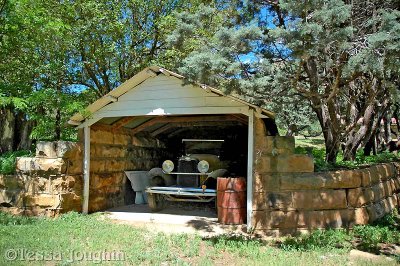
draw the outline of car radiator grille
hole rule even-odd
[[[178,186],[187,187],[199,187],[199,176],[197,175],[178,175],[177,178],[177,184]],[[180,159],[178,162],[178,172],[185,173],[191,173],[198,172],[197,168],[198,160],[194,159],[192,159],[188,161],[184,159]]]

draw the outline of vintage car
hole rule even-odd
[[[165,160],[162,164],[162,168],[154,168],[149,171],[150,185],[146,190],[149,206],[152,211],[158,211],[164,208],[166,201],[212,202],[216,198],[216,181],[217,177],[228,176],[228,162],[224,161],[220,159],[222,145],[225,140],[191,139],[183,139],[182,142],[184,149],[183,154],[174,161],[170,160]]]

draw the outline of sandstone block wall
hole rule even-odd
[[[0,206],[1,210],[17,214],[53,216],[68,211],[81,211],[83,198],[83,141],[82,134],[80,134],[81,141],[77,143],[60,141],[56,142],[38,142],[35,157],[21,157],[17,159],[17,175],[0,175]],[[100,124],[91,127],[90,171],[89,212],[104,210],[112,207],[124,205],[125,189],[130,186],[124,172],[128,170],[148,170],[161,165],[162,160],[170,156],[164,144],[158,140],[149,136],[136,137],[131,134],[129,130],[121,129],[115,131],[109,126]]]
[[[385,215],[398,206],[400,198],[400,164],[391,163],[372,166],[368,168],[356,170],[346,170],[330,172],[314,173],[312,158],[306,155],[294,155],[294,139],[286,137],[267,137],[262,124],[256,121],[255,128],[255,159],[254,166],[255,172],[253,182],[253,223],[255,231],[270,234],[289,234],[321,228],[350,228],[356,224],[367,224]]]
[[[124,198],[127,179],[125,175],[124,171],[129,170],[149,170],[154,167],[160,167],[162,160],[168,157],[168,152],[164,144],[157,139],[150,136],[146,136],[138,137],[131,134],[130,130],[121,128],[117,131],[113,131],[111,127],[107,125],[96,124],[91,127],[91,151],[90,174],[89,212],[104,210],[112,207],[124,205]]]
[[[37,144],[36,157],[23,157],[17,158],[17,171],[16,175],[0,175],[0,202],[1,210],[16,214],[53,216],[65,212],[72,210],[81,211],[82,175],[82,159],[81,146],[76,143],[59,141],[61,142],[40,142]]]

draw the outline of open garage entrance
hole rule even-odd
[[[148,171],[163,164],[165,160],[175,160],[187,154],[187,148],[183,139],[200,140],[223,140],[215,155],[221,160],[230,175],[244,177],[247,181],[247,224],[251,223],[253,163],[254,151],[254,119],[263,119],[268,135],[273,135],[277,132],[272,113],[268,111],[231,96],[227,96],[215,89],[202,85],[187,84],[182,76],[158,67],[152,67],[144,70],[105,96],[86,108],[91,114],[88,118],[76,113],[69,122],[83,129],[82,137],[84,144],[84,197],[83,208],[84,212],[92,212],[130,203],[129,198],[133,193],[129,189],[124,171]],[[208,147],[212,150],[217,147]]]
[[[152,174],[144,178],[149,178],[148,185],[153,186],[173,186],[199,188],[206,183],[208,188],[216,190],[216,179],[211,178],[207,179],[208,175],[197,176],[162,173],[161,169],[163,161],[170,160],[175,164],[174,172],[198,172],[197,167],[199,160],[195,160],[195,164],[191,166],[186,163],[188,157],[205,160],[209,163],[210,171],[219,176],[236,176],[247,177],[248,118],[240,114],[229,115],[196,115],[152,117],[106,118],[101,120],[91,127],[96,133],[92,134],[92,147],[96,152],[92,154],[92,174],[97,175],[93,170],[98,170],[97,164],[103,159],[108,160],[103,164],[105,165],[103,177],[110,172],[118,171],[116,175],[129,171],[141,174],[143,170]],[[138,203],[138,194],[143,192],[134,191],[129,180],[124,175],[123,196],[125,204],[131,204]],[[121,154],[126,149],[126,154],[118,159],[126,162],[126,167],[122,171],[118,168],[120,164],[115,164],[116,168],[112,170],[113,165],[108,162],[110,153],[102,151],[113,149],[115,154]],[[107,146],[101,145],[102,139],[106,132],[98,134],[103,130],[113,133],[114,144]],[[133,137],[135,141],[125,145],[117,144],[119,139],[127,138],[118,134],[128,134]],[[176,198],[177,201],[187,200],[192,202],[199,201],[199,199],[190,197],[174,197],[167,195],[171,202]],[[204,202],[214,199],[205,197]],[[144,150],[140,145],[146,145]],[[187,164],[182,166],[182,161]],[[215,171],[219,169],[224,171]],[[210,205],[204,204],[205,207]]]

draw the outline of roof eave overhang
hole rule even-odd
[[[79,126],[83,124],[84,120],[91,116],[94,113],[109,104],[115,102],[117,102],[119,97],[140,84],[149,78],[154,77],[161,73],[167,76],[172,76],[180,79],[184,79],[185,77],[174,72],[168,70],[161,67],[155,66],[150,66],[141,71],[130,79],[126,81],[116,88],[104,96],[94,102],[85,109],[85,113],[88,113],[85,116],[80,113],[73,115],[67,123],[72,126]],[[249,106],[249,107],[254,109],[259,116],[264,116],[264,115],[273,119],[275,118],[275,114],[272,112],[260,107],[247,102],[237,97],[225,94],[219,90],[209,86],[202,84],[195,83],[196,85],[208,90],[215,94],[229,98],[233,100]]]

